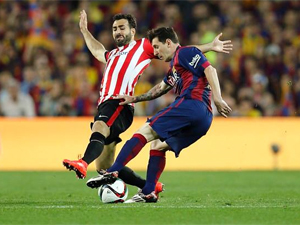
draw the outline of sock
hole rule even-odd
[[[149,194],[155,190],[155,186],[159,178],[165,167],[166,162],[165,153],[165,152],[157,150],[150,150],[150,156],[148,164],[147,173],[146,185],[143,187],[142,192],[143,193],[147,195],[148,194]]]
[[[103,150],[104,146],[105,137],[100,133],[98,132],[93,132],[90,138],[90,143],[89,143],[82,159],[83,160],[88,164],[89,164],[95,160],[96,158],[100,156]]]
[[[132,159],[139,153],[142,148],[146,145],[147,141],[145,137],[143,135],[139,134],[134,134],[132,138],[125,143],[125,144],[118,155],[113,165],[107,170],[108,172],[119,171]]]
[[[125,166],[125,167],[120,170],[119,173],[118,177],[120,178],[127,184],[139,187],[141,189],[145,186],[146,182],[146,180],[142,178],[131,169],[130,168]]]

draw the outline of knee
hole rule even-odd
[[[110,129],[106,124],[105,122],[101,121],[95,121],[93,124],[92,128],[92,132],[98,132],[102,134],[103,136],[108,137],[110,133]]]
[[[150,148],[153,149],[161,151],[166,151],[170,149],[168,145],[167,146],[166,142],[161,142],[161,141],[157,139],[157,140],[152,141],[150,145]]]

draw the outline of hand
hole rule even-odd
[[[219,39],[222,35],[222,33],[220,33],[220,34],[216,36],[212,43],[212,50],[216,52],[226,53],[228,54],[232,49],[233,45],[231,44],[231,40],[220,41],[220,39]]]
[[[80,18],[79,25],[81,32],[86,31],[87,29],[87,15],[85,11],[86,10],[82,10],[80,13],[80,17],[79,15]]]
[[[121,105],[125,105],[130,103],[134,103],[135,97],[126,95],[116,95],[118,96],[113,96],[113,99],[120,99],[125,101],[122,101],[118,104]]]
[[[219,101],[214,101],[215,104],[218,111],[223,117],[227,118],[229,113],[233,110],[227,105],[227,103],[223,100]]]

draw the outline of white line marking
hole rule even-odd
[[[139,204],[140,203],[128,205],[129,204],[122,204],[118,203],[120,204],[102,204],[98,206],[95,205],[86,207],[71,205],[53,205],[35,206],[29,205],[31,206],[18,205],[12,206],[3,206],[0,208],[5,209],[23,209],[27,208],[29,209],[33,208],[38,209],[59,209],[80,208],[142,208],[140,207],[148,208],[152,208],[181,209],[188,209],[199,208],[207,209],[228,208],[300,208],[300,205],[260,205],[256,206],[246,205],[239,205],[233,206],[235,205],[227,206],[216,206],[196,205],[174,206],[167,205]]]

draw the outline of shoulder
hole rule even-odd
[[[198,48],[191,46],[182,46],[184,47],[180,47],[178,50],[178,54],[182,55],[197,54],[202,54],[202,53]]]

